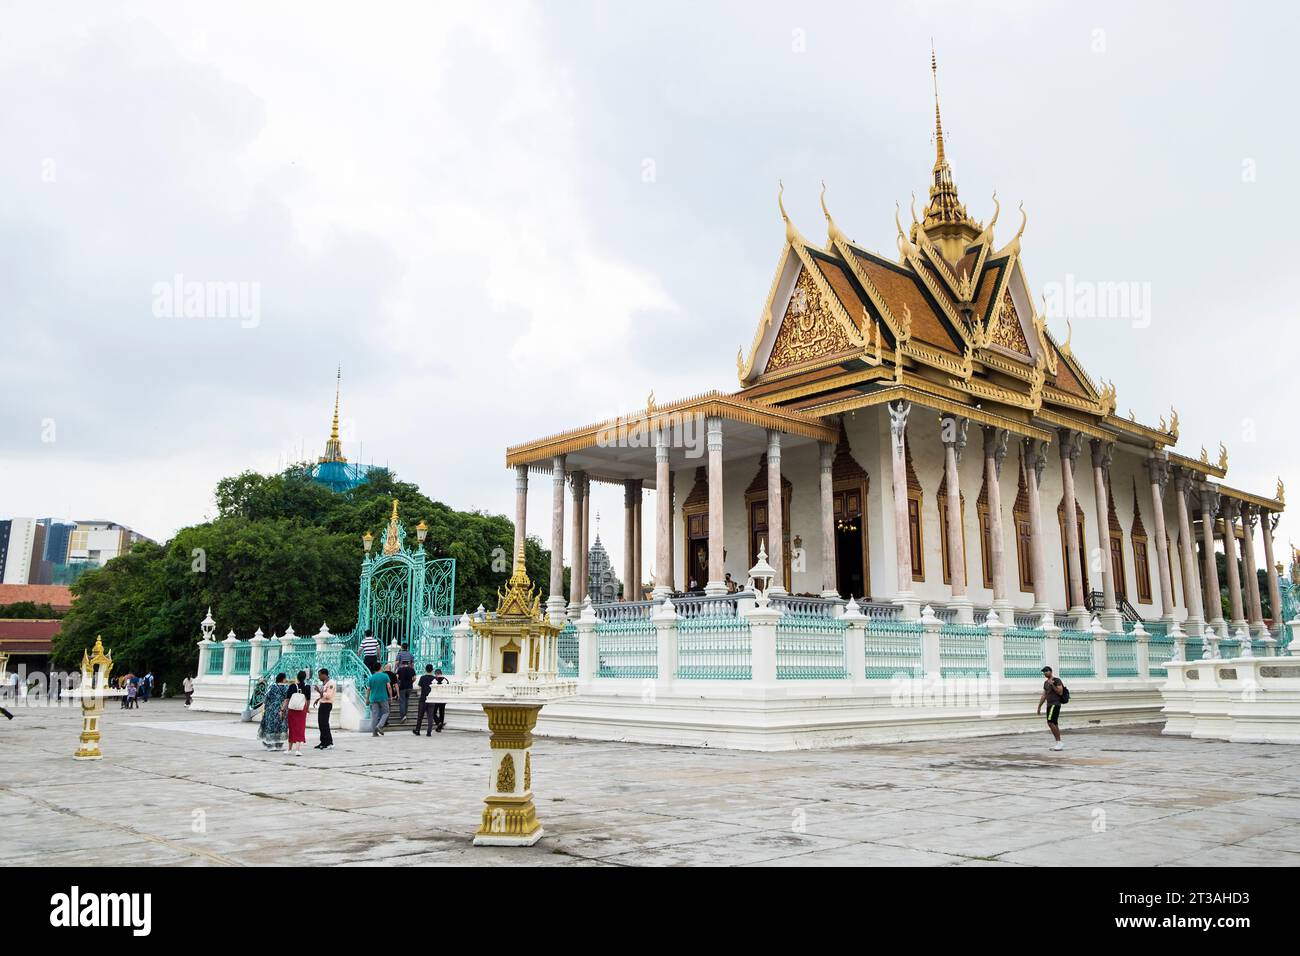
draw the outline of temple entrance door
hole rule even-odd
[[[750,556],[751,564],[757,561],[760,544],[770,556],[773,552],[772,544],[769,538],[767,499],[765,495],[760,498],[750,501]],[[784,496],[784,510],[783,585],[788,592],[791,585],[791,547],[789,537],[789,523],[788,519],[789,493]]]
[[[709,566],[708,557],[708,512],[700,514],[694,514],[687,517],[686,554],[687,590],[702,590],[708,581]]]
[[[865,556],[865,521],[862,508],[863,498],[860,487],[855,486],[842,490],[836,490],[833,495],[833,516],[835,524],[835,541],[836,579],[840,595],[861,598],[868,597],[866,582]]]

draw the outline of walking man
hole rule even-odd
[[[191,676],[186,676],[183,681],[183,689],[186,707],[190,706],[192,701],[194,686]]]
[[[417,723],[412,732],[418,736],[420,731],[420,727],[427,717],[428,729],[425,736],[431,736],[435,725],[435,720],[433,712],[433,706],[428,700],[430,689],[434,681],[434,670],[433,665],[426,665],[425,672],[418,680],[420,695],[418,704]]]
[[[316,748],[323,750],[332,749],[334,745],[330,723],[331,714],[337,687],[336,682],[330,678],[328,669],[321,668],[318,673],[319,678],[317,707],[320,741]]]
[[[375,670],[371,675],[368,681],[368,698],[371,712],[372,736],[382,735],[390,712],[390,701],[392,693],[392,685],[387,671]]]
[[[372,630],[367,629],[360,644],[360,649],[364,664],[372,674],[379,669],[380,642],[374,637]]]
[[[441,733],[445,724],[445,701],[438,700],[434,704],[432,710],[431,720],[436,721],[436,728],[437,732]],[[439,684],[443,684],[448,682],[447,678],[443,676],[441,669],[435,669],[433,677],[433,683]]]
[[[415,660],[414,655],[409,651],[409,643],[402,645],[396,656],[396,663],[399,667],[404,664],[409,664],[414,668]]]
[[[399,722],[404,722],[406,718],[409,704],[409,697],[416,678],[416,673],[413,663],[413,659],[409,653],[404,651],[409,659],[403,663],[399,654],[399,662],[396,672],[398,688]]]
[[[1044,703],[1048,706],[1046,718],[1048,726],[1055,740],[1055,744],[1051,749],[1055,751],[1064,750],[1059,727],[1060,709],[1068,694],[1061,680],[1054,676],[1052,668],[1044,666],[1041,670],[1045,678],[1042,692],[1038,705],[1037,712],[1041,714]]]

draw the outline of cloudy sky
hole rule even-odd
[[[784,237],[774,198],[779,178],[795,223],[820,238],[819,181],[841,226],[860,243],[892,254],[894,202],[924,191],[933,157],[930,41],[937,47],[948,153],[963,200],[984,220],[995,188],[1004,204],[1000,242],[1010,237],[1021,199],[1030,217],[1023,250],[1031,283],[1135,282],[1150,295],[1150,319],[1076,319],[1073,350],[1093,373],[1116,381],[1120,411],[1150,422],[1177,404],[1186,454],[1228,443],[1233,486],[1271,493],[1279,473],[1300,493],[1295,394],[1300,136],[1293,121],[1295,8],[1278,4],[854,3],[225,3],[4,2],[0,60],[0,515],[113,518],[158,539],[214,513],[212,489],[219,477],[318,454],[328,432],[336,365],[342,364],[346,452],[383,464],[455,507],[513,513],[513,478],[503,467],[504,446],[639,407],[652,387],[659,399],[735,386],[735,350],[751,340]],[[247,310],[227,318],[190,318],[158,297],[175,279],[242,284]],[[603,538],[620,550],[619,492],[598,490]],[[529,532],[546,536],[545,492],[536,481]]]

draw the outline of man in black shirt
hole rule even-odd
[[[417,723],[412,732],[415,736],[419,734],[421,724],[427,717],[428,725],[426,736],[430,736],[434,730],[435,724],[432,706],[428,701],[430,689],[435,680],[433,665],[426,665],[426,673],[419,678],[420,697],[418,706]]]
[[[416,672],[412,662],[401,662],[396,670],[398,689],[399,722],[404,722],[408,709],[409,696],[415,682]]]
[[[438,701],[433,704],[432,711],[431,720],[436,721],[436,729],[440,734],[445,725],[445,701]],[[433,676],[433,682],[437,684],[443,684],[448,682],[447,678],[443,676],[441,669],[435,669]]]
[[[1059,728],[1059,718],[1064,688],[1062,681],[1053,675],[1052,667],[1043,667],[1042,672],[1045,678],[1042,693],[1037,707],[1040,714],[1045,702],[1047,706],[1047,720],[1048,726],[1056,741],[1051,750],[1058,751],[1063,750],[1063,745]]]

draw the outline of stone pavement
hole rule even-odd
[[[1046,730],[1039,734],[771,754],[538,738],[533,763],[538,812],[548,835],[533,848],[473,848],[468,841],[478,821],[488,762],[486,734],[452,729],[428,739],[397,730],[382,738],[340,733],[333,751],[306,750],[302,758],[265,752],[254,738],[255,726],[224,716],[190,713],[177,701],[155,701],[129,713],[111,705],[103,722],[105,759],[94,763],[73,761],[81,719],[74,708],[16,708],[16,720],[0,723],[0,865],[374,865],[916,865],[1300,865],[1300,748],[1161,738],[1158,726],[1071,732],[1066,718],[1067,751],[1053,754]]]

